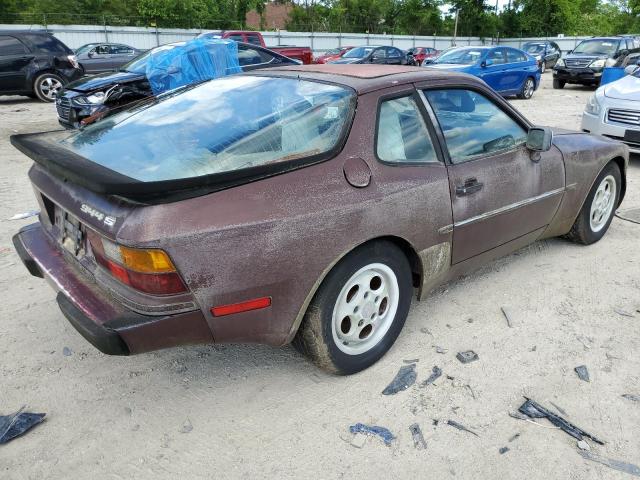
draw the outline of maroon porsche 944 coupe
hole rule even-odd
[[[74,327],[103,353],[125,355],[180,345],[213,342],[259,342],[277,346],[292,343],[320,367],[343,375],[358,372],[380,359],[398,337],[409,311],[412,295],[423,298],[432,287],[542,238],[562,236],[586,245],[602,239],[625,192],[628,149],[624,144],[587,134],[536,127],[480,80],[468,75],[403,67],[364,65],[312,65],[278,68],[219,79],[169,92],[75,132],[65,131],[12,136],[12,144],[35,161],[29,173],[41,210],[39,222],[22,229],[14,238],[14,245],[31,274],[48,279],[57,291],[57,304]]]

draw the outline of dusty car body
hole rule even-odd
[[[57,301],[64,315],[96,347],[108,354],[131,354],[184,344],[216,342],[258,342],[276,346],[294,342],[319,365],[337,373],[351,373],[363,369],[381,357],[399,335],[415,288],[420,299],[437,285],[539,239],[568,234],[588,244],[576,228],[586,207],[604,235],[613,214],[604,212],[605,184],[595,213],[590,199],[595,188],[600,192],[599,175],[615,169],[606,207],[613,208],[624,197],[628,151],[626,145],[577,132],[538,130],[482,81],[469,75],[403,67],[331,64],[280,68],[243,74],[210,82],[158,99],[157,103],[103,121],[78,133],[63,132],[12,136],[12,144],[36,161],[29,173],[41,208],[40,220],[13,237],[16,248],[31,274],[47,278],[58,292]],[[125,170],[139,152],[115,167],[121,148],[149,143],[147,124],[159,130],[165,122],[196,126],[216,118],[208,103],[225,98],[235,105],[234,95],[265,100],[250,103],[258,108],[277,108],[276,133],[283,143],[293,136],[277,98],[263,99],[279,85],[291,95],[299,88],[308,95],[291,110],[318,116],[322,126],[315,135],[326,139],[330,127],[335,142],[297,155],[285,151],[284,160],[233,170],[169,179],[155,169],[140,175]],[[141,252],[161,253],[161,272],[176,273],[164,294],[146,293],[127,285],[126,256]],[[177,146],[186,162],[195,140],[190,137]],[[110,263],[98,259],[114,249],[121,260]],[[356,310],[331,323],[340,308]],[[544,147],[531,146],[534,129]],[[362,343],[385,330],[375,345]],[[303,138],[296,145],[314,143],[313,137]],[[330,95],[333,103],[323,104],[322,95]],[[254,129],[243,138],[259,139]],[[162,137],[172,130],[161,130],[153,134]],[[378,324],[367,323],[370,315]]]

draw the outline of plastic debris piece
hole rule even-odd
[[[526,401],[519,409],[520,412],[531,418],[547,418],[552,424],[561,429],[566,433],[578,440],[583,440],[583,437],[588,438],[601,445],[604,445],[604,442],[578,427],[572,424],[560,416],[546,409],[536,402],[526,397],[525,396]]]
[[[636,316],[632,313],[623,309],[619,308],[614,308],[615,313],[616,313],[622,316],[629,317],[634,317]]]
[[[435,366],[432,369],[432,371],[431,375],[420,385],[424,387],[432,383],[436,380],[442,375],[442,371],[439,367]]]
[[[586,441],[582,440],[581,440],[577,442],[577,447],[581,450],[583,450],[590,451],[590,447],[589,445]]]
[[[367,435],[378,436],[383,440],[386,445],[390,445],[395,438],[391,431],[384,427],[376,426],[371,426],[360,423],[358,423],[349,427],[350,432],[354,434],[361,433]]]
[[[470,350],[469,351],[461,352],[457,353],[456,357],[461,363],[465,364],[478,360],[478,356],[474,351]]]
[[[583,458],[599,463],[600,463],[610,468],[639,477],[640,477],[640,467],[636,465],[629,463],[617,460],[604,457],[596,454],[592,452],[582,450],[578,452]]]
[[[43,421],[46,414],[44,413],[36,413],[24,412],[24,406],[14,414],[4,416],[0,416],[0,444],[4,444],[22,435],[35,426]]]
[[[478,437],[480,436],[475,432],[462,425],[461,424],[449,419],[446,423],[451,426],[459,430],[470,433]]]
[[[520,433],[518,433],[514,435],[507,441],[512,442],[516,440],[516,439],[520,437]]]
[[[70,348],[65,346],[62,351],[63,355],[66,356],[71,356],[72,354],[72,352]]]
[[[415,383],[417,376],[415,370],[416,364],[409,364],[401,367],[392,381],[382,392],[383,395],[392,395],[404,390],[405,390]]]
[[[628,394],[623,394],[622,397],[635,402],[640,402],[640,395]]]
[[[509,309],[508,308],[503,306],[504,307],[501,307],[502,312],[506,320],[508,328],[512,328],[513,326],[513,322],[512,318],[513,318]]]
[[[419,424],[415,423],[410,426],[409,429],[412,435],[413,440],[415,448],[419,450],[424,450],[427,448],[427,444],[424,438],[420,428]]]
[[[180,429],[180,432],[183,433],[189,433],[193,430],[193,426],[190,420],[190,419],[187,418]]]
[[[448,350],[445,348],[439,346],[435,346],[435,349],[436,353],[441,354],[446,354]]]
[[[22,213],[18,213],[12,216],[9,220],[17,220],[24,219],[39,215],[40,211],[38,210],[32,210]]]
[[[588,370],[586,366],[584,365],[576,366],[574,370],[580,379],[586,382],[590,382],[590,379]]]
[[[509,451],[510,450],[509,448],[505,446],[506,447],[502,447],[499,449],[499,453],[502,454],[503,454]]]

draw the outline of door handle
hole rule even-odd
[[[475,177],[466,179],[463,185],[458,185],[455,190],[457,196],[464,196],[469,195],[475,193],[479,191],[483,188],[483,183],[478,182],[478,181]]]

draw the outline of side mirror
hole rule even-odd
[[[628,66],[624,68],[624,71],[625,75],[630,75],[634,74],[639,67],[637,66],[639,65],[628,65]]]
[[[88,57],[91,58],[95,57],[94,56],[94,52],[92,51],[91,51],[88,53]]]
[[[569,50],[568,49],[567,54],[571,54],[573,51],[574,50]]]
[[[490,59],[486,59],[481,63],[481,67],[484,68],[488,67],[489,66],[493,65],[493,61]]]
[[[543,152],[548,151],[551,149],[553,138],[553,134],[551,129],[547,127],[531,127],[528,132],[526,143],[527,148],[535,152]]]

